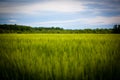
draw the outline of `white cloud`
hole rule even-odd
[[[119,5],[116,5],[111,3],[107,1],[103,2],[103,1],[101,2],[85,0],[78,0],[80,1],[76,0],[45,0],[42,2],[38,2],[34,3],[36,2],[30,3],[15,3],[17,4],[13,3],[15,4],[11,3],[10,4],[6,3],[0,3],[0,13],[16,13],[31,14],[39,14],[39,15],[43,13],[44,15],[44,12],[63,12],[72,13],[84,11],[92,11],[94,13],[98,12],[99,13],[104,13],[105,11],[109,11],[111,12],[116,11],[120,11]],[[91,5],[95,5],[93,4],[100,5],[97,7],[91,7]],[[101,7],[103,8],[98,7],[101,5],[101,6],[105,6],[105,8]]]
[[[112,17],[107,17],[97,16],[99,17],[91,18],[82,18],[70,20],[57,21],[53,21],[39,22],[33,24],[37,24],[43,25],[48,24],[63,24],[68,23],[66,24],[72,23],[78,22],[76,23],[90,24],[95,25],[100,24],[98,25],[103,24],[115,24],[120,23],[120,16]]]
[[[71,1],[67,2],[69,1],[53,1],[55,2],[51,2],[41,3],[40,5],[40,3],[32,5],[30,9],[34,11],[50,11],[63,12],[78,12],[84,10],[84,6],[79,2]]]
[[[40,22],[41,23],[38,22],[37,24],[54,24],[55,23],[59,24],[62,23],[60,24],[67,23],[71,23],[69,22],[73,23],[71,22],[76,22],[80,21],[80,19],[76,19],[74,20],[69,20],[57,21],[52,21]]]
[[[14,20],[10,19],[12,20],[8,20],[8,22],[12,22],[13,23],[18,21]]]
[[[120,23],[120,16],[110,17],[105,17],[100,16],[93,18],[89,19],[85,19],[85,23],[86,22],[89,24],[115,24]]]
[[[3,6],[1,6],[0,9],[0,13],[25,13],[30,14],[39,12],[43,11],[47,11],[62,12],[77,12],[81,11],[85,9],[85,5],[84,7],[80,2],[76,1],[48,1],[44,2],[40,2],[36,3],[26,4],[22,5],[24,4],[19,5],[15,4],[17,5],[13,4],[15,5]]]

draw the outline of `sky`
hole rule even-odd
[[[119,6],[120,0],[0,0],[0,24],[14,24],[25,25],[35,27],[60,27],[66,29],[80,29],[93,28],[91,29],[100,28],[112,28],[114,24],[120,24],[120,4]]]

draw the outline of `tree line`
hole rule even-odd
[[[107,33],[114,33],[119,34],[120,32],[120,25],[117,25],[117,24],[112,27],[114,28],[106,29],[98,29],[100,28],[94,29],[73,29],[75,30],[69,29],[65,29],[58,27],[34,27],[22,25],[13,24],[15,25],[11,24],[0,24],[0,33],[102,33],[100,34],[104,33],[102,34]]]

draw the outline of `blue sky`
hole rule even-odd
[[[119,6],[120,0],[0,0],[0,23],[3,24],[15,24],[26,25],[36,27],[51,27],[53,26],[58,27],[62,27],[66,29],[75,29],[94,28],[112,28],[114,24],[119,24],[120,22],[120,4]]]

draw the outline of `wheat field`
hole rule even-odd
[[[3,80],[120,80],[120,34],[0,34],[0,79]]]

